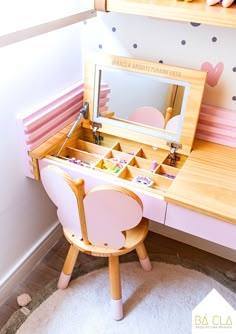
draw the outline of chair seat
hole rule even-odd
[[[79,250],[84,253],[95,256],[102,257],[119,256],[127,253],[135,249],[138,245],[144,241],[148,232],[148,225],[149,221],[145,218],[142,218],[141,222],[135,227],[129,230],[125,230],[126,237],[126,241],[124,246],[120,249],[112,249],[105,246],[86,245],[83,241],[78,238],[73,234],[63,229],[64,234],[69,243],[75,246]]]

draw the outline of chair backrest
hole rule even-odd
[[[147,107],[149,106],[145,107],[142,107],[138,108],[130,114],[129,119],[130,121],[143,124],[146,125],[163,129],[165,125],[165,120],[163,114],[157,109],[153,107]]]
[[[105,246],[116,249],[123,247],[125,243],[125,231],[138,225],[142,218],[143,210],[143,205],[139,197],[131,191],[123,187],[110,185],[98,186],[93,188],[85,195],[84,188],[84,184],[83,180],[73,180],[68,174],[58,167],[49,165],[41,170],[41,177],[44,188],[51,199],[58,208],[57,212],[58,218],[64,229],[68,230],[79,238],[83,238],[84,242],[89,242],[94,245],[99,246]]]
[[[168,131],[170,131],[175,133],[177,132],[180,120],[180,115],[175,115],[177,116],[174,116],[167,122],[165,130],[166,129]]]
[[[49,165],[41,170],[41,180],[45,190],[52,201],[56,206],[58,208],[57,213],[59,221],[65,229],[66,229],[70,232],[73,232],[78,238],[82,238],[82,235],[80,223],[80,219],[78,213],[78,207],[77,200],[69,184],[65,180],[65,174],[63,170],[55,166]]]

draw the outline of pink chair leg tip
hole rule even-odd
[[[69,283],[71,276],[72,275],[67,275],[62,272],[64,271],[62,271],[59,278],[58,285],[57,285],[59,289],[66,289]]]
[[[141,267],[142,265],[143,270],[149,272],[147,271],[151,271],[152,267],[149,257],[144,258],[146,259],[140,259]]]
[[[111,299],[111,304],[113,319],[116,320],[121,320],[123,317],[123,308],[122,299],[117,300]]]

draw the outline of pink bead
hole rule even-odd
[[[151,171],[153,172],[157,167],[158,164],[157,161],[153,160],[152,163]]]

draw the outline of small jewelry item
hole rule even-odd
[[[121,169],[123,168],[126,163],[127,165],[127,161],[125,159],[115,158],[110,158],[111,161],[115,162],[117,167],[120,169]]]
[[[76,163],[76,159],[77,158],[73,157],[69,159],[70,162],[75,163]]]
[[[170,179],[175,179],[175,176],[167,173],[164,173],[160,174],[161,176],[166,177]]]
[[[151,172],[155,172],[153,171],[157,168],[158,164],[156,160],[154,160],[152,161]]]
[[[106,164],[104,164],[102,169],[104,169],[114,173],[119,173],[120,171],[119,165],[118,167],[117,165],[111,166],[111,167]]]
[[[137,176],[134,178],[134,182],[144,185],[148,187],[151,187],[152,186],[154,182],[152,180],[147,177],[143,176]]]
[[[86,167],[91,167],[90,163],[79,159],[77,161],[76,158],[73,157],[68,160],[71,162],[71,163]]]

